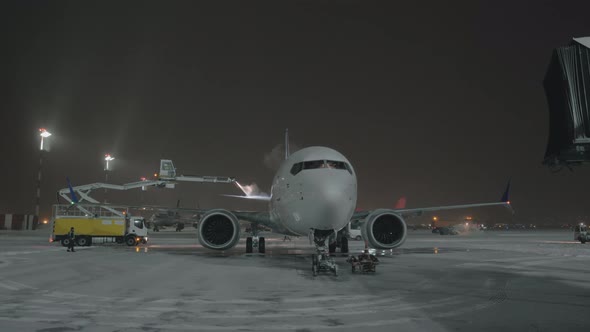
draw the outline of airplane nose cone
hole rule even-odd
[[[350,186],[341,182],[322,187],[322,192],[321,199],[317,202],[322,208],[322,220],[319,222],[323,229],[341,229],[349,220],[350,214],[356,204],[352,195]]]

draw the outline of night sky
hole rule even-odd
[[[545,221],[551,219],[565,222],[590,214],[590,165],[554,174],[542,164],[548,133],[548,109],[542,83],[553,48],[568,44],[572,37],[590,36],[590,1],[418,1],[401,5],[370,1],[183,1],[179,2],[115,1],[18,1],[2,1],[0,12],[2,43],[0,122],[2,186],[0,190],[0,213],[33,213],[40,143],[37,129],[44,126],[53,134],[43,170],[42,215],[48,216],[57,190],[66,186],[65,177],[69,175],[74,185],[103,181],[103,154],[111,152],[114,156],[112,183],[132,182],[156,172],[160,158],[173,159],[180,173],[235,176],[244,184],[256,183],[268,193],[274,172],[272,159],[281,154],[284,128],[289,127],[292,144],[299,146],[323,145],[338,149],[352,162],[359,178],[359,208],[392,207],[399,196],[407,196],[408,208],[499,200],[508,178],[512,177],[512,201],[517,213],[513,218],[501,208],[446,213],[449,218],[467,213],[514,222]],[[173,206],[179,198],[185,207],[244,209],[266,209],[265,203],[219,197],[221,193],[240,194],[233,185],[205,185],[185,183],[172,191],[109,193],[109,200],[118,203],[141,203]]]

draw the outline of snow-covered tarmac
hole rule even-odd
[[[244,254],[244,241],[229,252],[221,253],[204,249],[198,243],[193,229],[179,233],[166,231],[150,234],[150,242],[147,246],[131,247],[110,245],[79,248],[76,253],[68,253],[59,244],[48,244],[48,231],[18,232],[0,232],[0,331],[325,331],[553,331],[586,330],[590,319],[590,244],[583,245],[573,241],[571,231],[486,232],[454,236],[442,236],[425,231],[410,231],[405,246],[384,255],[375,275],[353,275],[344,255],[337,254],[340,276],[324,275],[312,277],[310,256],[312,249],[306,238],[283,242],[280,236],[267,237],[267,255]],[[351,250],[358,253],[364,245],[359,241],[351,241]]]

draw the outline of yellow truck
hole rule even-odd
[[[127,211],[120,212],[112,208],[106,209],[101,209],[101,207],[85,207],[86,213],[80,213],[80,210],[67,209],[68,205],[55,205],[53,214],[51,231],[52,229],[51,242],[60,242],[64,246],[68,246],[70,239],[68,234],[72,226],[74,227],[75,235],[75,241],[78,246],[91,246],[94,240],[100,240],[103,242],[125,243],[129,246],[134,246],[140,243],[147,243],[148,239],[147,228],[143,217],[135,217],[127,216]]]

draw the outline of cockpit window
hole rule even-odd
[[[303,169],[310,169],[325,168],[325,161],[323,160],[317,160],[313,161],[307,161],[303,162]]]
[[[293,165],[290,171],[291,174],[294,175],[298,174],[303,168],[303,164],[304,163],[300,162]]]
[[[336,169],[340,169],[347,170],[351,175],[352,173],[352,171],[350,167],[351,166],[346,163],[341,161],[332,161],[328,160],[326,163],[328,168]]]
[[[352,170],[349,164],[345,162],[339,161],[334,161],[317,160],[313,161],[307,161],[294,164],[289,172],[293,175],[295,175],[304,170],[323,168],[338,169],[347,170],[352,175]]]

